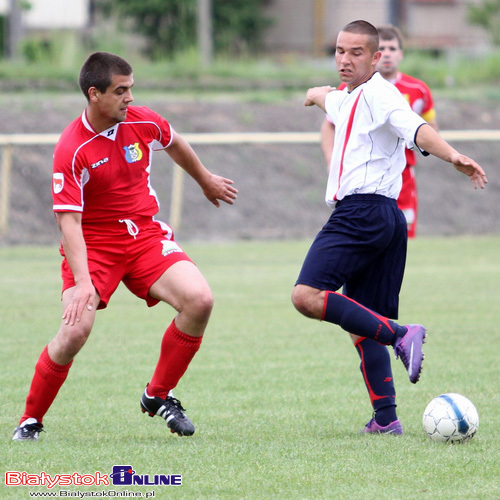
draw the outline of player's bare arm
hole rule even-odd
[[[200,186],[207,199],[217,207],[219,207],[219,200],[232,205],[237,197],[238,190],[233,185],[233,181],[229,179],[213,174],[205,168],[196,154],[189,144],[179,134],[175,134],[174,138],[170,146],[166,150],[170,157],[190,175],[193,177]]]
[[[483,189],[488,181],[484,171],[480,165],[472,159],[460,153],[453,148],[430,126],[424,125],[419,128],[416,137],[416,143],[420,148],[437,157],[452,164],[456,169],[469,177],[475,189],[479,187]]]
[[[66,257],[73,273],[76,284],[72,298],[70,302],[63,312],[62,320],[68,325],[73,325],[80,320],[84,309],[92,310],[96,292],[91,280],[88,267],[86,247],[82,231],[81,222],[82,214],[74,212],[59,212],[57,215],[57,222],[61,232]]]
[[[439,127],[437,121],[437,120],[433,119],[435,120],[428,120],[427,123],[437,132],[439,131]]]
[[[321,87],[314,87],[309,89],[306,94],[306,98],[304,104],[306,106],[312,106],[316,105],[325,112],[325,101],[327,94],[336,88],[329,86],[323,86]]]

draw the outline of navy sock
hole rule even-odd
[[[326,291],[323,320],[339,325],[348,332],[360,336],[369,338],[386,345],[393,345],[397,337],[401,337],[406,334],[407,329],[365,307],[353,300],[339,293]]]
[[[396,395],[392,372],[390,357],[387,347],[371,339],[366,338],[358,341],[355,345],[361,360],[360,369],[364,379],[375,414],[375,420],[379,425],[384,426],[397,419],[396,410]]]

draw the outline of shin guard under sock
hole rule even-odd
[[[147,389],[149,396],[156,396],[165,399],[171,389],[175,388],[178,382],[187,369],[192,359],[198,350],[202,341],[202,337],[195,337],[186,334],[177,329],[174,320],[166,331],[162,341],[160,356],[151,381]]]
[[[407,329],[365,307],[353,300],[341,294],[335,292],[327,291],[325,295],[325,301],[322,319],[340,326],[348,332],[356,335],[372,339],[382,344],[389,345],[393,344],[397,337],[401,337],[406,333]]]
[[[396,410],[396,395],[392,372],[390,357],[387,347],[368,338],[364,338],[357,341],[355,345],[361,360],[360,369],[364,379],[375,414],[375,420],[379,425],[384,426],[397,419]]]
[[[43,418],[53,402],[60,388],[66,379],[72,362],[65,365],[60,365],[55,362],[49,357],[47,345],[42,352],[36,365],[32,383],[26,401],[25,412],[22,417],[20,423],[29,418],[34,418],[40,423],[42,423]]]

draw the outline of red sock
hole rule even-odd
[[[36,365],[34,374],[29,392],[26,401],[25,412],[20,421],[20,423],[29,418],[34,418],[41,423],[45,414],[49,409],[57,394],[67,377],[72,362],[65,365],[60,365],[54,362],[49,356],[47,345],[42,352]]]
[[[192,359],[198,350],[202,341],[202,337],[195,337],[186,334],[177,329],[174,320],[166,331],[162,341],[160,357],[151,381],[147,389],[149,396],[156,396],[165,399],[169,391],[174,388],[187,369]]]

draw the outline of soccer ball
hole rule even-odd
[[[423,426],[426,433],[432,441],[441,442],[450,442],[454,443],[463,442],[472,439],[476,433],[479,425],[479,417],[476,409],[472,402],[462,395],[454,393],[447,393],[434,398],[427,406],[423,414]]]

